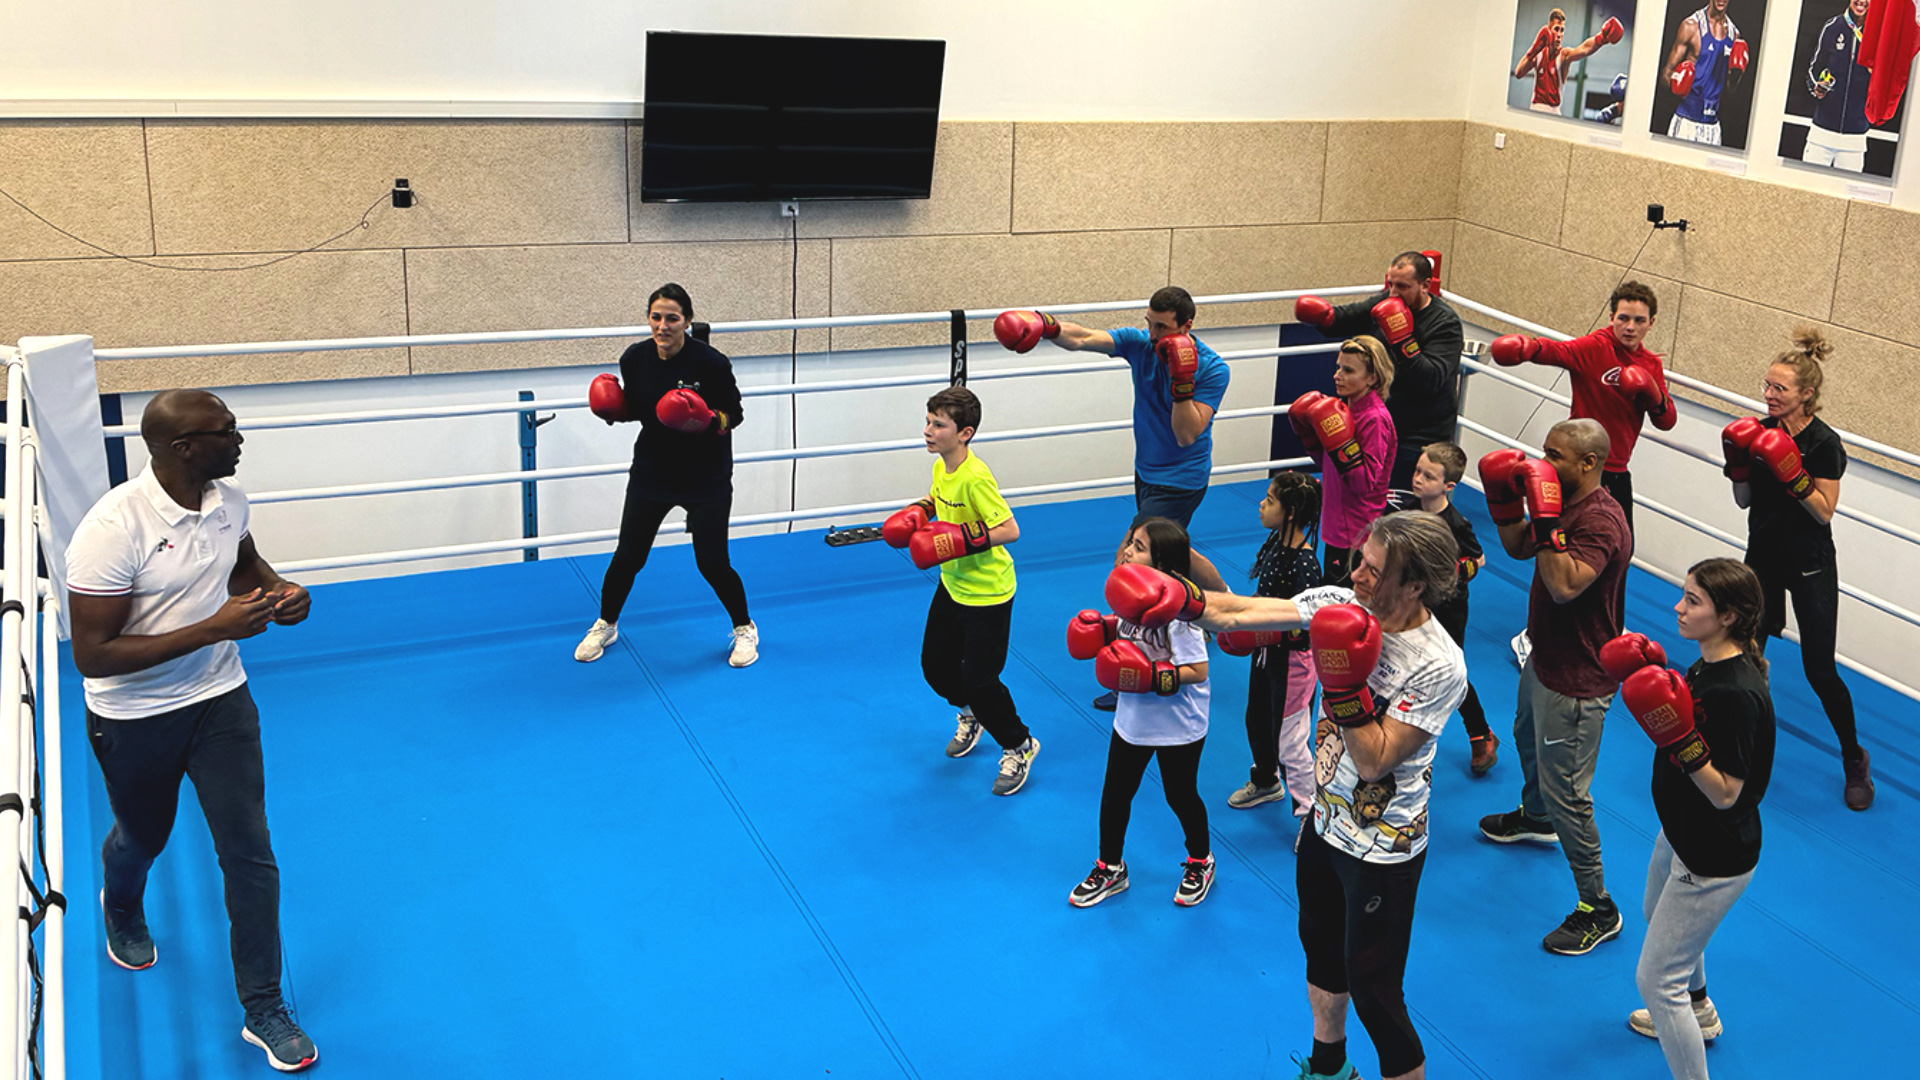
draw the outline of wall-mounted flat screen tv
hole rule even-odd
[[[644,202],[743,202],[811,199],[922,199],[930,197],[945,49],[945,41],[667,32],[647,33],[640,196]]]

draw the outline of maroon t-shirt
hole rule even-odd
[[[1528,625],[1535,676],[1544,687],[1571,698],[1593,698],[1614,693],[1618,687],[1599,663],[1600,647],[1623,631],[1620,580],[1627,571],[1633,551],[1633,539],[1618,503],[1603,488],[1564,510],[1560,521],[1568,542],[1567,554],[1598,571],[1596,579],[1578,596],[1564,604],[1555,602],[1536,569],[1530,592]]]

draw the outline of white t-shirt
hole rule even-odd
[[[1210,692],[1210,680],[1181,685],[1175,693],[1164,697],[1153,693],[1119,693],[1115,717],[1115,731],[1127,742],[1137,746],[1171,746],[1192,743],[1207,735]],[[1118,622],[1118,637],[1135,642],[1150,659],[1181,665],[1203,664],[1209,659],[1204,632],[1191,623],[1176,621],[1163,628],[1144,629],[1123,619]]]
[[[178,506],[148,469],[135,479],[109,491],[88,511],[75,531],[67,552],[68,591],[83,595],[132,598],[132,608],[122,634],[152,637],[195,624],[215,614],[228,598],[228,582],[249,524],[249,504],[241,487],[231,479],[210,482],[197,512]],[[236,642],[225,640],[138,672],[82,680],[87,704],[95,714],[112,719],[136,719],[177,709],[228,692],[246,682]]]
[[[1431,615],[1415,629],[1383,635],[1381,657],[1367,683],[1375,701],[1384,703],[1387,716],[1428,733],[1429,737],[1388,775],[1373,783],[1363,783],[1351,757],[1346,752],[1343,729],[1322,715],[1316,724],[1315,777],[1319,785],[1314,807],[1315,830],[1333,846],[1367,862],[1392,863],[1410,860],[1425,849],[1432,762],[1443,727],[1466,694],[1467,674],[1463,653]],[[1308,620],[1322,607],[1355,602],[1352,590],[1339,587],[1321,587],[1298,594],[1293,601]]]

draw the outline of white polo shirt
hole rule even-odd
[[[167,494],[149,468],[133,480],[111,490],[90,509],[76,529],[67,552],[68,590],[80,595],[132,598],[132,609],[122,634],[141,636],[164,634],[209,619],[228,599],[228,582],[249,523],[249,504],[241,487],[229,478],[208,484],[199,511],[183,509]],[[88,708],[104,718],[136,719],[177,709],[242,686],[246,678],[235,641],[222,641],[141,671],[83,681]]]

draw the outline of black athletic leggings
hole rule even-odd
[[[1751,550],[1745,559],[1761,582],[1764,606],[1761,646],[1769,636],[1779,636],[1786,622],[1785,598],[1790,593],[1798,627],[1804,671],[1810,685],[1819,698],[1838,739],[1845,760],[1854,760],[1860,756],[1853,702],[1848,688],[1838,672],[1836,653],[1839,586],[1835,556],[1829,550],[1816,564],[1808,565],[1786,558],[1752,555]]]
[[[1481,702],[1473,685],[1469,680],[1465,697],[1458,709],[1461,715],[1470,739],[1483,739],[1491,733]],[[1465,628],[1468,615],[1467,606],[1463,603],[1444,605],[1442,611],[1432,613],[1453,642],[1465,648]]]
[[[1197,790],[1197,773],[1205,738],[1186,744],[1167,746],[1138,746],[1125,741],[1116,730],[1111,737],[1100,811],[1100,861],[1112,865],[1122,861],[1132,803],[1150,761],[1157,753],[1166,801],[1181,823],[1188,855],[1193,859],[1203,859],[1211,853],[1206,807]]]
[[[728,551],[728,528],[732,493],[711,500],[686,503],[659,501],[636,496],[631,479],[626,494],[617,547],[603,580],[600,618],[610,623],[617,622],[639,571],[645,566],[659,528],[667,514],[677,505],[685,506],[687,531],[691,538],[697,567],[729,614],[734,627],[751,622],[743,582],[730,563]]]
[[[1303,833],[1296,863],[1296,884],[1299,900],[1299,933],[1306,956],[1306,975],[1309,985],[1331,994],[1347,994],[1376,1049],[1382,1074],[1397,1077],[1424,1063],[1424,1050],[1404,1004],[1403,985],[1418,887],[1426,852],[1398,863],[1367,863],[1329,845],[1311,825]]]

